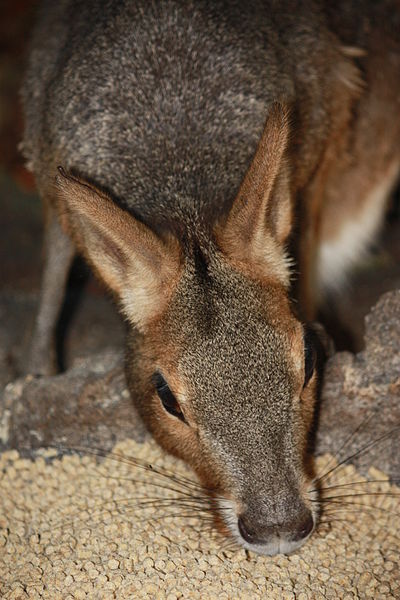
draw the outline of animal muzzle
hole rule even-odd
[[[275,514],[253,509],[249,509],[237,514],[232,503],[230,511],[224,502],[223,511],[225,521],[238,544],[248,549],[261,554],[273,555],[281,553],[289,554],[299,548],[308,538],[314,529],[315,519],[310,509],[302,503],[284,514],[280,511],[279,517]]]
[[[238,517],[238,530],[243,539],[249,544],[267,544],[276,539],[281,539],[287,542],[300,542],[309,536],[314,527],[314,520],[310,510],[306,508],[290,520],[282,523],[272,524],[267,524],[264,522],[255,521],[247,516],[245,512]]]

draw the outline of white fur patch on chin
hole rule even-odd
[[[312,534],[312,532],[305,538],[296,542],[290,542],[277,538],[270,542],[265,544],[250,544],[245,541],[239,532],[238,523],[238,518],[236,513],[235,502],[221,497],[218,500],[218,505],[221,515],[233,538],[239,546],[258,554],[272,556],[279,554],[290,554],[302,546],[309,538]]]

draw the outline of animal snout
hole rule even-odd
[[[293,548],[300,546],[299,542],[305,540],[312,531],[314,527],[314,520],[311,512],[307,507],[303,507],[295,515],[280,523],[269,523],[264,519],[260,519],[245,513],[241,514],[238,519],[238,528],[241,536],[249,545],[261,545],[275,543],[279,540],[285,543],[293,543]]]

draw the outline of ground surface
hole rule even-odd
[[[0,595],[6,600],[44,599],[49,600],[130,600],[134,598],[172,600],[192,598],[202,600],[264,599],[291,600],[348,600],[363,599],[386,600],[400,598],[398,563],[400,548],[400,522],[393,519],[400,490],[385,481],[385,475],[372,468],[368,478],[380,483],[368,483],[349,465],[328,475],[326,486],[339,485],[340,494],[361,493],[367,489],[377,496],[353,498],[354,503],[339,507],[332,503],[319,529],[301,549],[290,556],[267,557],[245,552],[209,530],[210,510],[206,504],[196,501],[199,492],[189,470],[175,459],[165,456],[152,440],[144,444],[127,441],[118,445],[107,460],[99,462],[94,455],[54,457],[54,451],[41,451],[34,462],[22,459],[13,451],[0,455],[0,468],[4,473],[0,498]],[[320,457],[317,472],[324,473],[334,464],[331,457]],[[137,458],[158,467],[158,473],[137,467]],[[190,490],[173,478],[178,475],[189,478],[195,486]],[[327,486],[325,497],[332,496],[332,490]]]

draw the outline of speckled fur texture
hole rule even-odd
[[[307,123],[296,140],[296,161],[303,168],[306,156],[315,155],[315,145],[323,145],[329,133],[330,98],[324,92],[338,76],[341,63],[348,65],[317,4],[289,2],[285,5],[253,1],[245,12],[241,2],[203,2],[179,1],[157,2],[82,2],[70,0],[56,4],[49,2],[44,4],[39,28],[36,33],[28,78],[23,94],[27,120],[25,152],[39,180],[49,176],[48,169],[56,156],[66,169],[74,168],[110,191],[120,202],[153,226],[191,227],[196,216],[207,223],[230,205],[257,146],[271,102],[281,99],[298,105],[297,98],[309,104]],[[303,109],[296,105],[293,119]],[[309,173],[316,164],[305,166]]]
[[[225,523],[231,531],[235,520],[242,528],[236,539],[248,548],[265,553],[290,552],[306,540],[315,525],[317,511],[307,497],[314,471],[306,453],[315,397],[316,377],[306,378],[308,351],[301,319],[315,315],[318,292],[316,265],[322,236],[337,236],[350,197],[359,198],[351,218],[374,196],[369,189],[399,166],[398,97],[380,85],[368,64],[355,63],[364,50],[346,46],[339,35],[340,28],[324,2],[275,2],[179,1],[70,1],[44,4],[32,48],[31,60],[23,95],[26,115],[25,152],[49,210],[57,212],[63,227],[114,294],[130,325],[126,367],[128,383],[146,424],[163,447],[186,460],[197,471],[214,502],[230,506]],[[298,315],[289,302],[290,263],[286,247],[297,244],[300,290]],[[382,134],[386,151],[374,171],[375,156],[363,154],[365,131]],[[163,377],[179,408],[178,417],[163,407],[154,385],[154,376]],[[354,5],[341,8],[345,25],[352,22],[353,44],[367,44],[365,30],[357,24]],[[343,192],[338,211],[336,192],[338,174],[352,181]],[[370,23],[390,8],[389,3],[375,11],[365,2],[366,18]],[[388,28],[396,57],[386,62],[388,74],[400,63],[400,55]],[[373,219],[378,227],[384,204]]]

